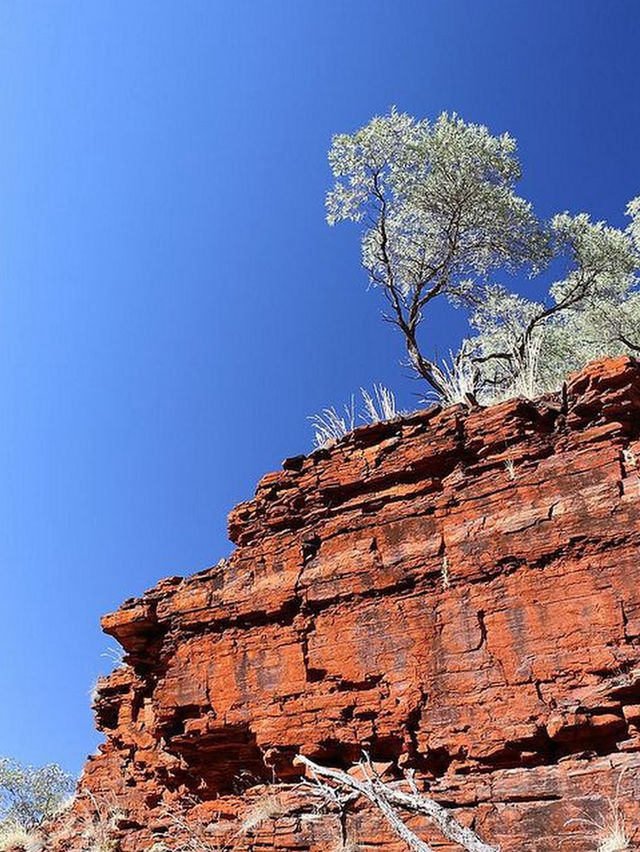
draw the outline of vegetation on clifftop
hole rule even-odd
[[[640,196],[628,204],[629,225],[625,230],[594,221],[586,214],[561,213],[546,221],[538,219],[531,204],[515,192],[522,172],[514,139],[507,133],[495,137],[485,126],[465,122],[455,114],[444,113],[434,122],[416,119],[393,109],[388,115],[376,117],[355,133],[335,135],[328,157],[336,180],[326,199],[328,224],[348,220],[362,224],[362,261],[372,285],[383,292],[388,308],[385,319],[400,330],[412,369],[444,403],[453,403],[472,396],[485,403],[513,396],[532,396],[558,387],[569,373],[595,358],[640,352]],[[444,299],[467,312],[470,332],[447,365],[428,355],[428,314],[435,299]],[[531,278],[557,276],[544,299],[531,300],[506,288],[498,278],[524,272]]]

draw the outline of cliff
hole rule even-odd
[[[402,850],[377,812],[359,803],[342,814],[311,814],[293,757],[299,752],[329,766],[349,767],[365,748],[391,780],[414,768],[418,785],[504,852],[584,852],[597,848],[600,821],[611,821],[619,807],[631,832],[640,824],[640,392],[640,365],[628,358],[594,363],[569,382],[566,394],[530,401],[514,400],[489,408],[433,408],[393,421],[360,428],[329,449],[286,460],[281,471],[263,477],[253,500],[238,506],[229,516],[229,535],[237,547],[230,559],[187,579],[172,577],[103,619],[104,630],[124,646],[126,664],[101,681],[95,705],[97,723],[107,740],[86,765],[77,804],[51,832],[48,849],[84,850],[92,810],[106,808],[122,852],[178,847],[199,836],[199,847],[303,852],[351,847]],[[410,822],[436,849],[452,850],[425,819]]]

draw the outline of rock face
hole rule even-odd
[[[299,752],[329,766],[348,767],[366,750],[395,779],[414,768],[419,785],[504,852],[584,852],[596,849],[602,832],[624,817],[630,836],[640,824],[640,364],[623,358],[593,364],[571,380],[565,394],[531,402],[516,399],[487,409],[434,408],[394,421],[360,428],[330,449],[286,460],[281,471],[263,477],[254,498],[230,514],[229,533],[237,548],[229,560],[187,579],[170,578],[102,620],[105,631],[123,644],[127,663],[101,682],[94,709],[106,742],[87,765],[80,787],[89,791],[51,834],[49,849],[84,849],[83,829],[96,802],[107,803],[122,851],[141,852],[160,842],[172,850],[197,836],[202,849],[223,847],[303,852],[353,846],[403,850],[379,814],[359,803],[343,814],[311,814],[293,757]],[[427,822],[414,818],[409,822],[434,848],[454,851]]]

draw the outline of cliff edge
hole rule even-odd
[[[343,813],[310,814],[294,757],[300,752],[326,765],[348,768],[366,750],[392,780],[413,768],[418,785],[504,852],[585,852],[596,849],[603,824],[615,814],[633,830],[640,822],[640,366],[632,358],[595,362],[570,380],[565,393],[531,401],[513,400],[488,408],[433,408],[390,422],[361,427],[329,449],[286,460],[281,471],[263,477],[254,498],[231,511],[228,534],[237,547],[230,559],[189,578],[170,578],[103,619],[103,628],[125,648],[125,664],[100,682],[95,705],[97,724],[107,740],[87,764],[76,803],[50,833],[49,850],[84,850],[93,811],[107,808],[117,846],[124,852],[182,848],[198,836],[200,847],[298,852],[356,847],[394,852],[403,848],[374,810],[359,804]],[[410,824],[437,850],[453,850],[424,819],[413,817]]]

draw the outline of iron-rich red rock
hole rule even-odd
[[[177,849],[187,825],[214,844],[287,852],[332,849],[344,841],[394,852],[402,847],[375,813],[360,804],[341,821],[336,814],[310,819],[293,760],[298,751],[326,764],[347,767],[365,750],[395,778],[411,767],[424,788],[505,852],[584,852],[597,848],[598,822],[612,819],[606,797],[616,798],[632,829],[640,823],[640,364],[621,358],[592,364],[569,382],[564,402],[560,394],[537,401],[512,400],[488,409],[435,408],[393,421],[360,428],[329,449],[286,460],[282,471],[264,476],[253,499],[236,507],[229,516],[229,534],[237,548],[229,560],[187,579],[171,578],[102,620],[105,631],[123,644],[127,664],[100,682],[95,717],[107,741],[86,766],[81,788],[91,791],[51,833],[49,849],[83,849],[80,828],[92,801],[109,801],[118,809],[117,834],[123,852],[143,852],[159,841]],[[434,843],[437,833],[414,816],[410,824]]]

